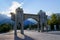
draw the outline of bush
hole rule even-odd
[[[12,28],[10,24],[5,23],[5,24],[0,25],[0,33],[7,32],[11,30]]]

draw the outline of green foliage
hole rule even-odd
[[[49,18],[47,21],[48,26],[49,25],[51,25],[51,20]]]
[[[0,26],[0,33],[5,32],[7,32],[11,30],[12,29],[11,24],[6,23],[1,25]]]
[[[52,18],[47,20],[48,25],[56,25],[57,23],[57,15],[56,14],[52,14],[51,17]]]
[[[56,14],[52,14],[51,17],[51,19],[48,19],[47,23],[49,24],[47,25],[50,25],[52,30],[54,30],[54,25],[58,26],[56,27],[58,31],[59,30],[60,20],[60,15]]]
[[[57,18],[56,14],[52,14],[51,17],[51,23],[55,25],[57,24]]]

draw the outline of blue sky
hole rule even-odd
[[[0,0],[0,13],[3,14],[7,15],[7,16],[11,15],[8,13],[12,11],[15,9],[20,6],[23,8],[24,12],[34,14],[36,14],[40,11],[38,10],[42,10],[45,11],[47,15],[51,15],[53,13],[60,13],[60,0]]]

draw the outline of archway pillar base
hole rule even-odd
[[[44,32],[44,27],[42,23],[41,24],[41,31],[39,32]]]

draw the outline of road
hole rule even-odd
[[[24,35],[20,34],[19,30],[18,32],[17,30],[17,36],[14,35],[14,31],[13,31],[6,33],[0,34],[0,40],[60,40],[60,31],[56,31],[46,32],[40,33],[42,32],[33,31],[29,31],[25,30],[24,33]]]

